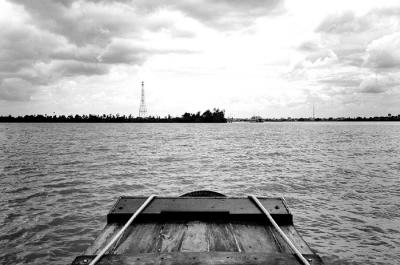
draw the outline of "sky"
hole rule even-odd
[[[0,115],[52,114],[131,114],[137,117],[139,109],[141,82],[144,81],[148,114],[154,116],[181,115],[185,112],[195,112],[215,108],[224,109],[228,117],[247,117],[258,115],[265,118],[294,117],[311,117],[314,104],[316,117],[380,116],[400,113],[400,1],[342,0],[329,1],[313,0],[187,0],[183,1],[161,0],[43,0],[39,1],[19,0],[0,0]]]

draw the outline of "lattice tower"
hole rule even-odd
[[[139,117],[145,118],[146,116],[147,118],[147,108],[145,102],[144,84],[144,83],[142,80],[141,95],[141,97],[139,111]]]

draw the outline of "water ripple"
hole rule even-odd
[[[233,196],[243,196],[250,193],[266,196],[285,196],[294,214],[295,224],[306,240],[323,258],[327,264],[397,264],[400,259],[400,177],[400,124],[394,123],[268,123],[258,124],[235,123],[225,124],[0,124],[0,250],[0,264],[68,264],[88,246],[105,224],[105,216],[117,197],[123,195],[148,195],[152,193],[173,196],[197,189],[211,189]]]

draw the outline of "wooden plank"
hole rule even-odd
[[[300,264],[295,255],[279,253],[275,254],[269,253],[254,253],[216,252],[194,253],[168,252],[170,253],[152,254],[142,254],[130,256],[124,255],[107,255],[102,258],[97,265],[151,265],[184,265],[188,264],[193,265],[298,265]],[[80,256],[75,259],[72,265],[87,265],[95,256]],[[309,261],[311,265],[322,265],[324,264],[320,257],[316,255],[306,255],[305,258]]]
[[[180,223],[175,222],[173,223],[166,223],[162,225],[161,230],[160,239],[161,237],[161,242],[160,251],[163,252],[177,252],[179,251],[181,247],[183,242],[184,236],[187,230],[187,226],[184,222]]]
[[[187,229],[184,235],[181,246],[180,251],[183,252],[207,252],[209,249],[209,243],[206,236],[206,224],[202,222],[195,221],[193,222],[189,222],[187,225]]]
[[[157,223],[139,223],[130,226],[124,235],[114,249],[113,253],[116,254],[137,253],[141,253],[158,252],[160,248],[160,237],[161,225]]]
[[[261,214],[261,212],[254,204],[254,203],[247,198],[230,198],[218,197],[206,198],[202,197],[198,198],[188,197],[172,197],[168,198],[164,197],[157,197],[143,212],[143,214],[147,214],[152,213],[159,214],[163,211],[166,212],[170,211],[174,212],[179,211],[184,212],[184,211],[215,212],[223,212],[228,211],[232,214]],[[133,213],[141,206],[146,198],[144,197],[121,197],[110,212],[118,212]],[[272,214],[286,214],[288,212],[281,198],[259,198],[260,201],[267,210]]]
[[[235,237],[231,229],[230,223],[221,223],[212,222],[207,224],[207,237],[209,244],[209,251],[223,251],[238,252],[239,250]]]
[[[157,197],[143,212],[138,218],[143,221],[146,220],[158,220],[176,218],[183,220],[208,218],[227,219],[244,219],[248,220],[261,219],[265,219],[265,217],[255,204],[247,198],[224,198],[219,197],[207,198],[203,197],[197,198],[189,197],[167,198]],[[144,197],[121,197],[111,210],[107,216],[108,223],[119,222],[126,222],[132,214],[138,209],[145,199]],[[269,211],[276,222],[282,224],[292,224],[293,219],[291,213],[289,212],[281,198],[258,198],[264,207]]]
[[[240,247],[242,252],[263,252],[268,253],[279,252],[279,248],[276,244],[272,234],[271,233],[268,228],[261,224],[257,223],[232,223],[233,231]]]
[[[107,245],[107,244],[118,231],[123,227],[117,224],[112,224],[110,225],[106,225],[92,244],[84,253],[86,255],[94,255],[98,254],[99,251]]]
[[[173,222],[164,224],[146,223],[142,223],[136,224],[128,229],[124,236],[114,248],[113,253],[123,254],[129,252],[135,253],[158,252],[195,251],[229,251],[236,252],[240,251],[247,252],[274,252],[293,253],[287,244],[273,228],[256,222],[250,223],[220,223],[213,222],[209,223],[191,222],[188,224],[181,222]],[[86,255],[95,255],[102,249],[121,228],[119,225],[113,224],[105,227],[90,247],[83,253]],[[281,226],[282,230],[299,250],[303,254],[313,254],[312,250],[293,226]]]

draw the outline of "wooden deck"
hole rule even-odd
[[[143,212],[140,219],[132,224],[111,250],[101,260],[98,264],[194,264],[198,265],[203,264],[300,264],[289,247],[274,228],[270,226],[258,208],[248,198],[200,198],[181,197],[177,198],[156,198]],[[76,258],[73,264],[88,264],[121,228],[126,221],[140,206],[146,198],[134,197],[121,197],[111,210],[107,217],[108,223],[90,247],[86,250],[82,256]],[[278,198],[261,198],[260,200],[290,239],[311,264],[323,264],[320,258],[316,255],[299,234],[292,223],[292,215],[282,199]]]

